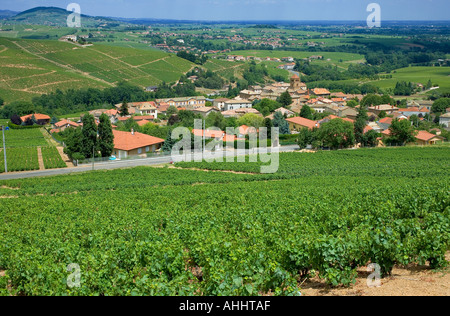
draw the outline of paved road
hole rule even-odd
[[[142,166],[149,166],[169,163],[173,161],[177,162],[180,161],[185,161],[188,159],[184,156],[177,156],[173,157],[169,156],[160,156],[162,157],[149,158],[145,158],[133,160],[116,161],[97,163],[94,164],[94,170],[108,170],[137,167]],[[71,168],[38,171],[14,173],[9,173],[0,175],[0,180],[7,180],[20,179],[51,176],[72,174],[73,173],[88,172],[93,170],[92,165],[82,165],[77,167]],[[279,148],[279,152],[291,152],[299,149],[299,146],[283,146]],[[235,155],[235,153],[231,151],[223,151],[222,153],[225,157],[229,157]],[[238,156],[248,155],[256,152],[250,152],[247,150]],[[206,153],[202,158],[213,158],[212,154]],[[202,154],[195,154],[194,158],[201,157]],[[193,160],[193,156],[187,157]]]

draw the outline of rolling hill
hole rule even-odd
[[[11,10],[0,10],[0,19],[3,19],[12,17],[18,14],[20,12],[9,11]]]
[[[7,19],[6,23],[11,24],[42,25],[62,27],[67,26],[67,16],[72,13],[64,9],[53,7],[37,7],[32,9],[22,12]],[[85,15],[81,15],[81,19],[82,27],[89,27],[96,28],[102,26],[106,27],[111,26],[116,26],[120,24],[126,24],[123,22],[119,22],[108,18],[100,17],[93,17]]]
[[[176,82],[181,75],[189,71],[193,66],[190,62],[172,55],[163,52],[102,45],[96,45],[89,47],[82,47],[71,43],[55,41],[32,40],[0,38],[0,96],[7,102],[19,100],[30,100],[35,96],[51,92],[57,89],[63,90],[90,87],[102,88],[113,86],[122,80],[141,87],[159,84],[163,82]]]

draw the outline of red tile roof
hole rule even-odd
[[[424,107],[419,109],[418,107],[410,107],[412,108],[403,109],[399,109],[398,112],[422,112],[429,113],[430,111],[426,108]]]
[[[129,132],[125,132],[113,130],[114,140],[114,148],[119,150],[130,151],[136,149],[154,145],[164,143],[164,139],[162,139],[144,134],[136,132],[133,134]]]
[[[148,123],[152,123],[150,121],[146,120],[140,120],[142,121],[138,121],[137,124],[140,126],[144,126],[148,124]]]
[[[80,124],[73,122],[69,120],[63,120],[55,124],[55,127],[59,127],[59,128],[69,125],[73,127],[75,127],[75,128],[80,126]]]
[[[289,118],[285,120],[287,121],[294,124],[309,128],[309,129],[313,129],[313,128],[318,126],[318,123],[315,121],[310,120],[305,118],[299,117],[292,117],[294,118]]]
[[[21,120],[24,122],[30,118],[34,115],[35,119],[38,120],[48,120],[52,119],[47,115],[41,114],[29,114],[31,115],[28,115],[21,117]]]
[[[367,125],[364,130],[363,133],[364,134],[365,134],[370,131],[374,129],[370,126],[368,125]]]
[[[320,88],[316,88],[311,91],[314,93],[314,94],[319,96],[320,95],[328,95],[331,93],[326,89]]]
[[[384,117],[386,118],[381,119],[379,122],[383,124],[392,124],[393,119],[389,117]]]
[[[442,137],[436,135],[428,132],[426,131],[419,131],[417,135],[416,136],[415,135],[416,139],[424,141],[428,141],[434,138],[441,138],[442,140]]]

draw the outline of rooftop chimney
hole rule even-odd
[[[134,129],[131,129],[131,134],[134,135],[135,134]]]

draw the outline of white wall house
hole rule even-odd
[[[224,102],[224,104],[223,111],[227,111],[240,109],[245,108],[252,108],[252,102],[248,100],[242,99],[240,100],[231,100]]]

